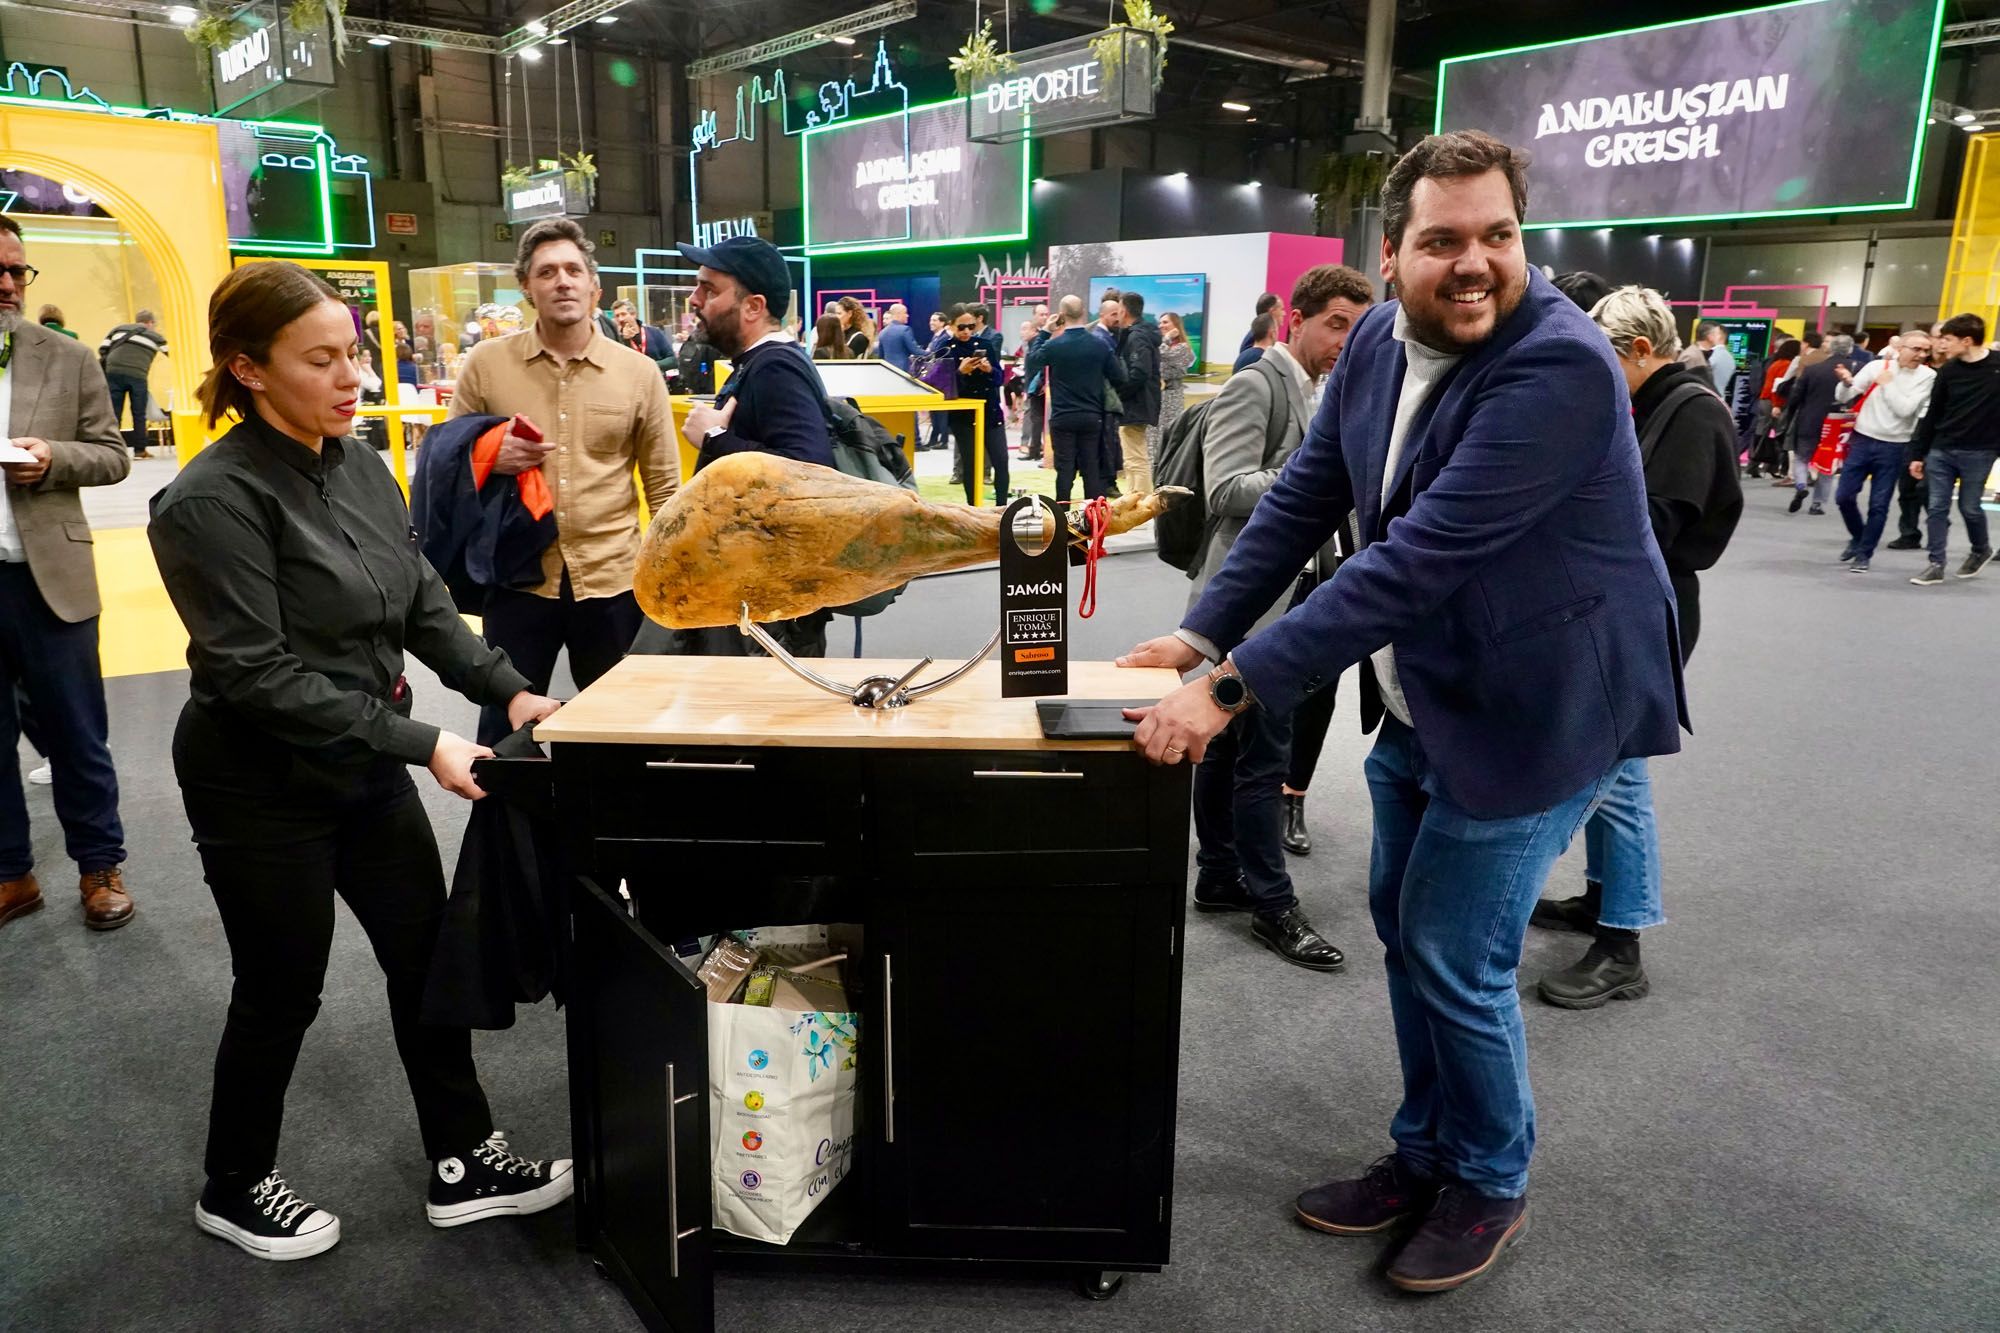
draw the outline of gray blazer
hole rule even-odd
[[[1310,421],[1308,398],[1295,379],[1271,353],[1228,379],[1207,415],[1202,444],[1207,507],[1212,524],[1200,558],[1191,571],[1190,608],[1200,598],[1214,572],[1219,571],[1257,503],[1272,486],[1285,462],[1304,439]],[[1265,454],[1274,399],[1274,381],[1282,382],[1287,420],[1275,453],[1267,461]],[[1290,599],[1288,592],[1258,619],[1252,633],[1277,619]]]
[[[101,609],[93,555],[93,538],[80,501],[79,487],[114,484],[129,475],[131,458],[110,405],[106,381],[94,355],[79,342],[26,322],[14,327],[14,351],[7,373],[13,381],[8,437],[45,439],[51,447],[50,467],[42,479],[30,487],[10,486],[8,496],[29,566],[45,602],[60,620],[74,624],[98,615]]]

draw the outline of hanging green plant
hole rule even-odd
[[[966,41],[948,63],[954,75],[958,93],[962,95],[968,94],[974,86],[989,82],[996,77],[1016,69],[1019,65],[1010,55],[1000,50],[993,36],[991,19],[987,19]]]
[[[531,173],[527,168],[508,163],[503,166],[501,174],[501,183],[504,190],[510,192],[527,188],[530,182]]]
[[[1387,153],[1332,153],[1321,159],[1314,176],[1316,228],[1324,232],[1330,223],[1335,232],[1344,232],[1351,223],[1356,205],[1378,195],[1386,181],[1391,163]]]
[[[222,51],[249,34],[249,29],[243,24],[234,20],[227,12],[215,10],[203,10],[194,22],[183,31],[186,40],[205,52]]]
[[[287,9],[287,23],[295,30],[317,30],[323,25],[330,25],[331,41],[336,58],[343,64],[349,44],[344,25],[344,17],[348,0],[292,0]]]
[[[562,157],[562,166],[566,187],[573,192],[582,196],[588,208],[595,208],[595,193],[598,170],[592,154],[579,151]]]
[[[1091,42],[1092,53],[1107,74],[1122,64],[1125,46],[1123,31],[1128,29],[1149,33],[1153,39],[1153,59],[1152,82],[1156,92],[1163,84],[1168,38],[1175,30],[1175,25],[1169,17],[1154,10],[1149,0],[1123,0],[1126,22],[1114,24]]]

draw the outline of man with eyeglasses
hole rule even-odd
[[[84,922],[92,930],[115,929],[129,922],[135,909],[121,874],[126,857],[98,651],[99,598],[90,532],[77,491],[85,486],[114,484],[127,476],[132,462],[111,407],[105,377],[91,353],[75,341],[23,319],[23,295],[35,278],[18,222],[0,213],[0,420],[9,423],[0,451],[0,708],[0,754],[14,755],[20,731],[16,688],[33,701],[52,767],[54,803],[69,855],[78,865]],[[0,777],[0,925],[41,908],[43,899],[35,876],[27,808],[17,768]]]

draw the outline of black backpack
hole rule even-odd
[[[1207,510],[1203,442],[1211,409],[1219,399],[1219,394],[1185,411],[1161,440],[1152,461],[1154,487],[1181,486],[1192,492],[1192,497],[1164,511],[1153,520],[1157,554],[1161,560],[1192,575],[1214,524]],[[1267,464],[1282,440],[1289,416],[1282,368],[1270,362],[1268,354],[1239,373],[1264,373],[1272,384],[1273,408],[1267,427],[1264,458]]]
[[[842,398],[827,398],[825,407],[834,464],[843,475],[883,484],[896,485],[910,491],[919,491],[917,481],[902,447],[902,440],[879,422],[861,413],[854,401]],[[832,609],[836,614],[860,617],[878,614],[896,601],[908,583]]]

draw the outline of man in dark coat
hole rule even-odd
[[[1124,329],[1121,334],[1119,350],[1125,366],[1125,387],[1121,392],[1123,411],[1119,420],[1119,439],[1124,461],[1122,471],[1124,493],[1139,495],[1153,490],[1149,446],[1149,428],[1157,427],[1161,403],[1160,350],[1162,339],[1157,325],[1144,319],[1144,297],[1138,292],[1126,292],[1121,295]]]

